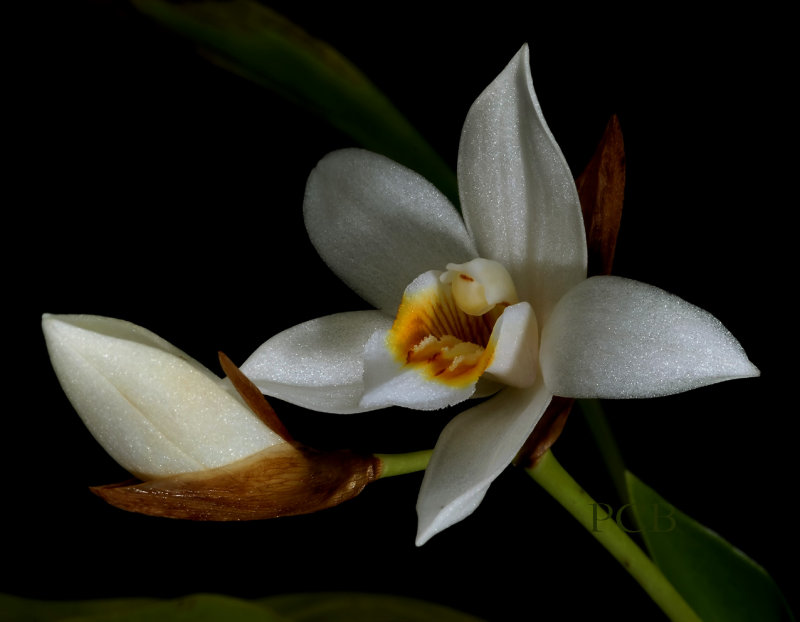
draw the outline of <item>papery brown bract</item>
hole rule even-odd
[[[518,454],[514,464],[523,468],[532,468],[538,461],[550,448],[560,436],[562,432],[575,401],[574,399],[555,396]]]
[[[261,420],[264,424],[290,444],[298,445],[272,407],[258,388],[223,352],[218,352],[218,358],[221,366],[228,379],[247,405]]]
[[[321,452],[307,448],[299,448],[288,444],[274,447],[235,463],[214,469],[132,484],[127,483],[93,487],[92,491],[110,504],[122,509],[147,515],[203,521],[230,521],[255,520],[310,513],[334,506],[358,495],[368,483],[378,478],[380,471],[380,461],[373,456],[361,456],[348,452]]]
[[[588,252],[588,276],[607,275],[611,273],[622,213],[625,181],[625,155],[623,138],[618,118],[613,115],[607,125],[600,142],[592,158],[576,181],[585,226]]]

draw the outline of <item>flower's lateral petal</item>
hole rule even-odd
[[[417,545],[422,545],[436,534],[471,514],[481,501],[491,483],[510,463],[524,443],[544,412],[552,397],[540,379],[534,386],[522,389],[506,388],[496,396],[458,415],[445,428],[440,436],[424,476],[417,505],[418,521]]]
[[[127,322],[93,316],[48,316],[43,317],[43,329],[53,367],[68,398],[95,438],[120,465],[138,477],[146,479],[223,466],[269,447],[283,443],[238,397],[220,387],[220,379],[149,331]]]
[[[457,404],[471,397],[475,391],[476,381],[463,385],[456,385],[436,380],[415,368],[406,367],[396,358],[387,345],[388,330],[377,330],[370,338],[364,350],[364,378],[365,392],[361,402],[362,409],[369,410],[394,406],[399,406],[421,410],[436,410]]]
[[[476,100],[469,112],[463,128],[458,157],[458,177],[462,207],[467,226],[477,245],[480,256],[501,262],[512,275],[521,299],[532,303],[539,322],[543,324],[558,299],[585,276],[587,260],[585,235],[580,204],[572,174],[544,119],[532,84],[527,46],[524,46],[504,70]]]
[[[678,297],[650,285],[618,277],[598,276],[585,281],[566,294],[558,304],[543,331],[540,353],[540,364],[548,389],[556,395],[579,398],[638,398],[664,396],[731,379],[758,376],[760,372],[748,359],[740,344],[714,316]]]
[[[311,240],[322,258],[343,281],[374,306],[392,315],[396,312],[405,287],[419,274],[432,269],[443,269],[448,262],[465,262],[475,257],[477,252],[457,211],[440,191],[418,174],[381,155],[358,149],[346,149],[327,154],[311,173],[307,185],[304,206],[305,223]]]
[[[279,333],[260,346],[239,368],[264,393],[303,407],[318,411],[346,414],[368,411],[359,405],[364,392],[363,377],[363,353],[366,342],[376,330],[389,330],[393,319],[378,311],[357,311],[331,315],[308,321]]]
[[[531,306],[526,301],[508,307],[498,319],[491,336],[493,352],[492,360],[485,372],[492,378],[510,386],[522,387],[531,386],[535,381],[538,371],[538,324]]]

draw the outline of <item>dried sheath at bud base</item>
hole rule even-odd
[[[125,510],[151,515],[194,520],[225,521],[254,520],[309,513],[332,507],[358,495],[368,483],[377,478],[380,462],[374,457],[359,456],[348,452],[317,452],[313,450],[296,448],[287,444],[261,453],[225,467],[130,485],[115,485],[95,487],[91,490],[111,504]]]

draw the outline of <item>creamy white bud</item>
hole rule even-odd
[[[268,427],[212,372],[152,332],[125,321],[90,315],[47,315],[43,316],[42,325],[52,365],[66,395],[90,431],[107,452],[124,468],[141,479],[150,479],[226,465],[284,441]]]

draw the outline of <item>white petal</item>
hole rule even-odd
[[[376,330],[389,330],[393,320],[379,311],[356,311],[326,316],[297,325],[274,336],[257,349],[240,368],[264,393],[303,407],[324,412],[348,414],[367,410],[358,405],[364,392],[363,377],[363,355],[365,343]]]
[[[535,315],[529,303],[523,302],[507,308],[500,317],[495,325],[491,340],[496,341],[492,361],[485,371],[490,377],[510,386],[523,387],[531,386],[536,379],[538,367],[538,324]]]
[[[387,346],[387,339],[388,330],[378,330],[370,338],[364,350],[365,364],[364,382],[365,393],[361,401],[362,409],[372,409],[399,406],[421,410],[434,410],[454,405],[471,397],[475,390],[476,382],[463,386],[456,386],[430,378],[427,374],[416,369],[405,366],[395,357]]]
[[[368,302],[392,315],[396,312],[405,287],[419,274],[432,269],[443,269],[448,262],[462,262],[474,258],[477,253],[456,210],[441,192],[418,174],[380,155],[357,149],[347,149],[328,154],[311,173],[307,184],[304,208],[306,226],[311,240],[323,259],[339,277]]]
[[[524,46],[500,75],[476,100],[469,112],[463,128],[458,159],[458,176],[462,208],[468,228],[476,242],[480,256],[500,262],[510,271],[521,300],[530,301],[541,324],[545,321],[552,307],[565,292],[586,276],[586,242],[579,199],[571,172],[543,117],[531,80],[527,46]]]
[[[630,398],[664,396],[731,379],[756,376],[760,373],[749,361],[740,344],[720,322],[709,313],[673,295],[649,285],[621,277],[592,277],[571,290],[558,304],[542,333],[540,363],[547,387],[555,394],[570,397]]]
[[[43,317],[43,329],[52,363],[62,387],[76,410],[97,440],[120,465],[143,480],[225,465],[283,441],[266,426],[239,398],[220,387],[218,377],[152,333],[127,322],[93,316],[47,316]]]
[[[418,528],[417,545],[422,545],[433,536],[471,514],[479,504],[492,482],[511,462],[543,414],[552,397],[539,380],[533,387],[523,389],[507,388],[496,396],[460,414],[445,427],[437,443],[431,460],[425,472],[417,506],[419,523]]]

